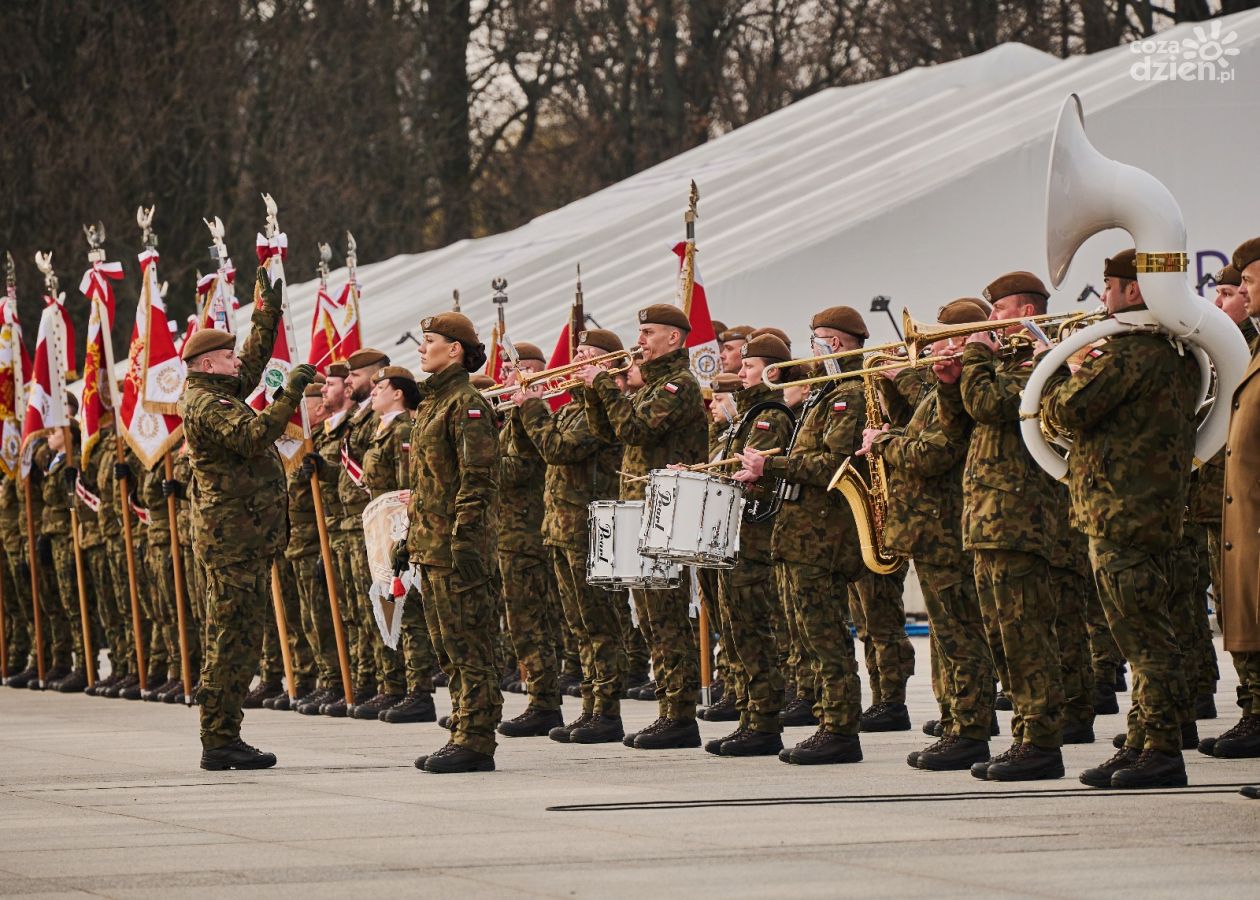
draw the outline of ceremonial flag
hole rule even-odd
[[[115,309],[114,281],[122,280],[123,274],[121,263],[94,261],[82,278],[79,288],[90,304],[89,328],[84,362],[82,395],[80,403],[81,445],[81,468],[86,469],[91,452],[100,438],[102,422],[117,405],[117,394],[113,371],[112,327]]]
[[[62,298],[45,295],[45,308],[41,316],[22,432],[22,445],[24,449],[32,438],[51,430],[69,425],[70,421],[65,401],[67,373],[72,372],[73,362],[67,363],[66,347],[73,347],[73,331],[64,310]]]
[[[201,315],[198,322],[198,328],[214,328],[235,334],[233,317],[240,304],[235,295],[233,287],[236,273],[230,259],[224,259],[220,268],[216,271],[200,278],[197,285],[198,295],[203,298]]]
[[[499,325],[495,324],[492,331],[491,351],[488,355],[485,367],[484,374],[492,378],[495,384],[502,384],[502,374],[504,351],[501,345],[501,337]]]
[[[317,291],[317,299],[313,317],[308,362],[320,372],[325,374],[329,364],[345,358],[336,354],[341,341],[338,325],[339,314],[335,302],[321,284]]]
[[[154,465],[182,439],[182,422],[174,410],[184,387],[185,369],[175,350],[157,272],[159,253],[154,249],[147,249],[139,255],[142,287],[130,344],[128,369],[125,377],[119,411],[121,433],[146,469]]]
[[[32,366],[22,340],[17,308],[15,284],[9,283],[0,313],[0,468],[6,476],[15,477],[18,473],[22,426],[20,418],[25,397],[25,379],[29,378]]]
[[[286,296],[282,302],[281,319],[271,357],[266,365],[260,382],[246,402],[256,410],[261,411],[269,405],[273,394],[286,383],[288,375],[294,364],[290,346],[292,327]],[[257,234],[256,245],[259,263],[267,268],[272,284],[284,277],[283,261],[287,256],[287,235],[278,231],[270,237]],[[303,407],[300,403],[284,433],[275,443],[287,466],[295,465],[300,458],[305,432],[302,416]],[[257,306],[261,301],[261,290],[256,286],[253,302]]]
[[[361,288],[352,271],[350,278],[335,302],[341,316],[337,326],[338,342],[334,350],[333,360],[343,361],[363,347],[360,319],[360,301]]]
[[[720,372],[719,347],[710,316],[706,294],[696,261],[694,239],[675,244],[673,251],[679,258],[679,272],[676,302],[688,317],[691,328],[684,345],[689,349],[691,370],[703,388],[709,388],[711,380]]]

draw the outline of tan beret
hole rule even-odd
[[[482,373],[475,373],[470,376],[470,384],[478,390],[487,390],[496,386],[495,381],[489,376]]]
[[[940,307],[938,311],[937,321],[942,324],[953,325],[983,321],[989,318],[992,306],[980,298],[964,297],[949,302]]]
[[[738,375],[730,373],[719,373],[710,382],[711,389],[716,393],[734,393],[743,389],[743,385],[742,381]]]
[[[619,336],[613,331],[606,329],[590,329],[579,332],[578,339],[578,344],[592,347],[607,353],[617,352],[623,350],[624,346]]]
[[[1104,277],[1111,277],[1132,280],[1137,279],[1136,262],[1136,250],[1128,249],[1106,259],[1104,266]]]
[[[520,360],[533,360],[543,362],[545,365],[548,361],[541,350],[537,345],[527,342],[514,342],[515,349]]]
[[[346,362],[347,369],[352,371],[376,365],[388,365],[390,361],[388,355],[381,351],[373,348],[363,348],[350,355]]]
[[[1241,273],[1252,263],[1260,258],[1260,236],[1244,242],[1234,251],[1231,262],[1232,266]]]
[[[720,335],[728,330],[725,323],[719,320],[711,320],[711,322],[715,335]]]
[[[1226,265],[1213,275],[1214,283],[1219,286],[1226,285],[1241,286],[1241,274],[1239,270],[1232,265]]]
[[[415,383],[415,377],[413,373],[404,367],[394,365],[390,365],[381,369],[372,376],[373,383],[377,383],[384,380],[392,378],[398,378]]]
[[[349,373],[349,367],[343,362],[337,362],[329,365],[327,369],[327,377],[346,378]]]
[[[864,339],[870,336],[862,317],[856,310],[848,306],[835,306],[824,310],[815,315],[811,322],[811,329],[822,328],[828,328],[840,331]]]
[[[1046,289],[1043,282],[1033,273],[1025,271],[1015,271],[1003,275],[993,281],[985,289],[982,295],[985,300],[992,304],[1007,296],[1015,294],[1035,294],[1048,299],[1049,293]]]
[[[749,336],[751,339],[763,334],[770,334],[779,338],[790,350],[791,344],[791,340],[787,333],[781,329],[774,327],[761,327],[753,331]]]
[[[438,334],[450,341],[454,341],[470,345],[476,345],[480,343],[476,330],[471,320],[461,313],[451,311],[422,319],[421,327],[424,331]]]
[[[690,323],[685,314],[681,309],[670,304],[655,304],[638,311],[638,320],[640,324],[654,324],[679,329],[685,332],[691,329]]]
[[[197,330],[185,341],[181,351],[181,359],[189,361],[205,353],[217,350],[228,349],[234,349],[236,345],[236,340],[234,335],[223,330],[206,328]]]
[[[318,378],[306,386],[303,393],[304,398],[319,398],[322,396],[321,391],[321,386],[324,382],[323,378]]]
[[[766,359],[775,362],[782,362],[791,358],[788,346],[781,340],[772,334],[764,333],[750,339],[741,347],[741,357],[746,358],[750,357]]]
[[[755,329],[749,325],[737,325],[719,332],[715,332],[719,341],[723,343],[736,340],[747,340]]]

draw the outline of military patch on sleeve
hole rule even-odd
[[[230,400],[221,398],[217,402],[221,405],[231,407],[235,404]]]
[[[1099,358],[1103,356],[1105,352],[1102,348],[1094,347],[1087,354],[1088,358],[1095,359]]]
[[[832,406],[832,411],[838,413],[847,411],[847,401],[835,401]]]
[[[671,382],[667,382],[664,386],[664,389],[668,392],[672,394],[676,394],[679,389],[678,385]]]
[[[755,429],[763,431],[767,431],[771,430],[771,424],[767,421],[757,421],[755,425]]]
[[[402,447],[402,451],[406,453],[410,451],[411,447],[410,443],[405,442],[401,445]]]
[[[469,419],[478,419],[482,418],[482,411],[477,408],[470,408],[467,413]]]

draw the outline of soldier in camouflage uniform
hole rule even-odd
[[[646,482],[633,479],[672,463],[693,464],[704,461],[707,448],[707,429],[700,387],[691,372],[685,340],[691,325],[681,310],[671,305],[659,304],[638,311],[639,345],[643,352],[639,370],[645,385],[628,398],[607,371],[588,364],[578,372],[585,386],[587,411],[594,430],[610,427],[617,440],[625,446],[621,500],[643,500]],[[649,630],[645,634],[651,648],[657,683],[658,719],[642,731],[625,736],[623,743],[643,750],[700,746],[700,737],[695,717],[699,675],[696,636],[688,616],[690,601],[690,573],[684,566],[681,585],[676,589],[631,591],[641,603],[640,622],[645,612]]]
[[[191,660],[202,660],[202,639],[205,621],[205,580],[193,548],[190,504],[187,499],[192,477],[191,459],[184,443],[175,455],[173,463],[173,479],[163,484],[164,493],[169,492],[177,497],[176,518],[186,595],[188,620],[187,638]],[[199,665],[192,669],[194,676],[199,677]],[[195,697],[197,684],[189,692]]]
[[[1094,719],[1095,686],[1086,615],[1088,595],[1093,589],[1088,553],[1088,541],[1084,534],[1071,525],[1066,515],[1059,520],[1058,548],[1051,564],[1052,590],[1056,597],[1055,632],[1061,666],[1064,695],[1062,740],[1064,744],[1092,743],[1095,738],[1093,727]],[[1065,514],[1070,506],[1067,492],[1063,486],[1059,486],[1060,501]]]
[[[826,488],[843,461],[860,448],[865,416],[863,384],[856,379],[821,383],[805,404],[795,444],[789,456],[765,458],[754,452],[741,453],[743,469],[734,477],[749,484],[765,475],[786,480],[785,500],[774,522],[773,555],[786,563],[785,594],[791,598],[804,646],[812,665],[818,697],[813,711],[820,723],[816,733],[778,755],[782,761],[800,765],[852,763],[862,759],[859,729],[861,698],[853,638],[846,620],[848,589],[865,573],[851,509],[841,495]],[[861,317],[852,307],[839,306],[820,311],[810,322],[815,353],[826,354],[859,350],[869,333]],[[840,362],[836,370],[851,371],[862,366],[860,353]]]
[[[20,498],[22,491],[15,475],[5,474],[0,482],[0,539],[3,550],[0,573],[3,584],[4,608],[9,668],[3,675],[5,685],[24,688],[37,674],[33,660],[34,646],[27,547],[24,538],[24,508]]]
[[[586,394],[575,390],[570,401],[552,415],[539,387],[518,392],[513,398],[518,405],[517,420],[546,466],[542,531],[544,543],[553,555],[553,574],[559,587],[566,629],[576,637],[581,665],[582,714],[567,724],[552,729],[548,735],[557,742],[604,743],[620,741],[625,735],[620,714],[620,698],[628,661],[622,645],[624,592],[603,590],[586,582],[590,501],[614,497],[622,451],[608,436],[592,431],[585,412]],[[608,330],[581,331],[575,362],[623,350],[620,339]]]
[[[1081,782],[1092,786],[1126,788],[1186,785],[1180,727],[1189,699],[1180,664],[1180,651],[1170,614],[1172,553],[1181,535],[1194,450],[1199,372],[1193,355],[1162,334],[1131,332],[1114,336],[1088,354],[1075,373],[1057,373],[1043,394],[1043,411],[1051,426],[1075,435],[1068,461],[1073,524],[1089,536],[1091,558],[1102,603],[1117,642],[1134,669],[1133,705],[1126,745],[1106,762],[1081,774]],[[1137,280],[1135,252],[1129,249],[1106,261],[1103,300],[1111,314],[1146,309]]]
[[[184,645],[180,641],[171,540],[169,508],[163,489],[163,460],[159,459],[141,478],[140,497],[148,511],[146,565],[150,582],[154,625],[164,646],[167,659],[166,683],[150,689],[144,699],[157,702],[175,702],[182,699],[187,692],[182,680],[182,654]],[[189,672],[198,671],[197,660],[191,656],[191,644],[190,649]]]
[[[110,651],[112,675],[94,691],[99,696],[116,697],[124,689],[138,684],[135,662],[134,636],[122,525],[114,495],[117,484],[114,471],[117,457],[114,419],[112,415],[103,421],[100,441],[82,477],[88,490],[98,498],[99,502],[95,515],[101,538],[99,560],[90,566],[94,583],[105,586],[100,589],[102,622],[106,629]],[[112,598],[112,607],[107,603]]]
[[[546,464],[526,431],[520,409],[514,406],[506,412],[505,424],[499,433],[499,486],[502,499],[498,512],[498,562],[502,579],[507,629],[519,664],[524,670],[529,701],[525,712],[500,724],[497,732],[507,737],[547,736],[553,728],[564,728],[553,632],[550,584],[553,574],[542,533]],[[520,362],[505,365],[504,378],[510,384],[517,375],[541,372],[547,365],[540,347],[523,341],[514,345]]]
[[[74,661],[72,671],[59,678],[47,677],[47,687],[64,693],[81,692],[87,685],[87,665],[95,665],[95,661],[85,659],[84,640],[70,512],[77,470],[73,465],[78,429],[74,424],[70,427],[71,445],[66,447],[64,429],[54,429],[48,435],[48,446],[53,455],[48,464],[42,486],[43,508],[40,529],[42,562],[46,564],[57,585],[58,608],[48,603],[49,628],[55,636],[59,631],[66,636],[62,639],[54,638],[54,643],[66,640],[72,649]]]
[[[434,649],[448,677],[452,705],[450,742],[435,752],[416,759],[415,767],[436,773],[494,770],[495,730],[501,718],[502,702],[495,662],[495,603],[489,592],[489,523],[497,498],[498,445],[489,404],[469,383],[469,373],[480,369],[487,356],[471,322],[462,314],[451,312],[423,319],[422,368],[429,376],[416,414],[410,444],[409,561],[420,566],[422,597]]]
[[[110,659],[110,675],[97,681],[86,693],[97,695],[101,689],[117,684],[123,677],[120,664],[123,651],[118,644],[117,604],[115,599],[104,537],[99,516],[102,506],[94,479],[98,458],[111,448],[113,434],[112,430],[100,432],[96,447],[89,452],[86,470],[79,473],[78,482],[73,499],[78,519],[82,560],[86,571],[86,580],[93,590],[92,612],[97,618]]]
[[[271,283],[265,268],[258,269],[253,327],[238,358],[233,335],[206,329],[192,334],[180,352],[189,369],[185,390],[178,404],[194,472],[190,496],[195,550],[205,572],[207,587],[206,643],[199,694],[203,769],[263,768],[275,765],[275,756],[245,744],[240,737],[243,699],[260,651],[262,621],[268,607],[271,565],[285,542],[285,482],[283,466],[274,442],[282,433],[316,372],[305,363],[293,367],[285,386],[259,415],[244,401],[259,382],[275,342],[281,314],[282,282]]]
[[[718,602],[723,643],[733,664],[730,668],[732,679],[726,686],[727,696],[732,696],[739,715],[738,726],[730,735],[706,743],[705,751],[726,757],[776,755],[783,749],[781,711],[784,699],[784,682],[772,627],[775,609],[781,606],[771,555],[773,520],[754,521],[747,518],[741,525],[739,563],[732,569],[720,571]],[[741,345],[742,361],[740,375],[742,389],[737,396],[740,425],[729,446],[732,452],[787,450],[793,428],[794,416],[780,408],[764,406],[772,400],[778,403],[778,395],[761,380],[767,364],[786,362],[791,356],[787,345],[772,334],[752,337]],[[749,491],[749,502],[770,503],[773,485],[754,485]],[[770,375],[775,381],[785,377],[782,369]]]
[[[118,549],[110,561],[119,567],[112,577],[125,579],[127,583],[127,611],[131,625],[129,641],[136,660],[135,633],[139,631],[144,656],[146,689],[156,688],[165,678],[164,648],[156,637],[157,631],[152,619],[152,584],[146,575],[145,564],[147,527],[140,517],[140,512],[147,518],[147,512],[134,503],[141,464],[133,448],[124,446],[124,460],[113,464],[113,479],[108,488],[102,486],[102,501],[110,503],[119,522]],[[122,533],[122,516],[130,520],[133,542],[133,559],[141,621],[137,624],[131,619],[129,564],[124,543],[125,537]],[[115,689],[121,699],[140,700],[144,692],[140,685],[140,675],[138,667],[127,680],[127,684],[108,689],[105,696],[112,696]]]
[[[1057,778],[1064,774],[1061,750],[1064,696],[1057,644],[1053,628],[1057,605],[1050,584],[1049,564],[1064,511],[1054,481],[1031,458],[1021,438],[1018,409],[1021,391],[1033,368],[1031,348],[1001,346],[993,333],[980,331],[967,339],[961,360],[939,367],[941,419],[952,440],[970,438],[964,475],[963,548],[973,551],[977,592],[985,615],[1000,626],[1006,668],[1000,671],[1002,684],[1013,704],[1012,747],[987,763],[976,763],[971,770],[974,777],[1005,781]],[[1048,291],[1034,274],[1014,271],[998,278],[987,287],[984,296],[993,306],[991,320],[1044,314]]]
[[[966,435],[960,440],[947,436],[941,423],[939,390],[935,375],[908,368],[895,376],[898,395],[919,397],[913,413],[904,429],[867,430],[864,435],[864,450],[872,450],[883,458],[888,479],[889,505],[883,541],[892,550],[913,558],[928,613],[932,643],[940,670],[938,699],[942,702],[942,728],[938,742],[907,757],[910,766],[935,771],[964,770],[989,759],[989,740],[994,714],[994,671],[976,591],[971,554],[962,546],[963,469],[967,453]],[[985,320],[991,310],[987,302],[974,298],[960,298],[942,307],[937,320],[948,326]],[[948,340],[935,343],[932,355],[944,355],[958,349]]]

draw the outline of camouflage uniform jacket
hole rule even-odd
[[[325,464],[320,470],[321,499],[324,505],[328,528],[330,532],[341,530],[341,523],[345,516],[345,510],[339,497],[339,486],[342,475],[340,450],[342,440],[348,431],[355,407],[351,406],[339,417],[335,416],[325,421],[323,429],[313,436],[316,453],[322,458]]]
[[[568,404],[550,415],[546,401],[536,398],[527,399],[517,413],[522,426],[546,464],[542,533],[545,546],[585,549],[588,544],[588,504],[594,500],[616,499],[618,488],[617,470],[623,457],[621,447],[593,432],[585,409],[586,400],[582,393],[576,393]]]
[[[1191,478],[1189,493],[1187,521],[1198,524],[1219,525],[1221,521],[1225,472],[1225,457],[1223,448],[1194,472]],[[1239,326],[1249,345],[1254,347],[1257,336],[1257,331],[1252,319],[1246,317]]]
[[[102,546],[104,540],[100,526],[100,518],[98,512],[92,509],[85,498],[80,496],[77,488],[70,488],[71,494],[70,500],[77,517],[80,547],[86,549]],[[94,481],[93,474],[100,457],[108,455],[99,442],[88,460],[88,467],[81,468],[77,480],[87,492],[99,497]]]
[[[122,526],[119,508],[115,498],[119,485],[114,476],[114,468],[117,460],[114,445],[114,432],[111,428],[103,432],[100,442],[90,459],[90,471],[84,470],[84,480],[89,489],[100,498],[100,507],[96,515],[98,526],[103,540],[110,542],[121,540]]]
[[[497,498],[498,444],[490,407],[478,391],[470,385],[468,373],[455,364],[427,379],[420,404],[415,413],[410,444],[410,488],[408,549],[413,562],[452,569],[454,550],[486,553],[490,542],[489,520]],[[492,560],[483,555],[483,562],[489,570]]]
[[[971,343],[964,346],[962,375],[957,383],[940,385],[939,415],[950,440],[960,440],[970,430],[963,485],[963,543],[965,549],[1005,549],[1034,553],[1051,561],[1064,511],[1054,480],[1032,459],[1021,438],[1019,412],[1020,394],[1034,367],[1029,348],[999,355],[983,344]]]
[[[67,456],[63,453],[58,453],[49,460],[41,486],[43,505],[40,521],[40,534],[69,536],[70,532],[70,507],[72,495],[72,488],[67,487],[63,474],[68,462]]]
[[[804,405],[795,443],[788,457],[777,456],[766,461],[764,477],[785,478],[789,485],[798,485],[799,497],[785,501],[775,519],[772,551],[775,559],[811,565],[840,573],[852,582],[865,573],[855,523],[848,503],[839,492],[826,489],[838,468],[861,446],[866,417],[863,386],[858,378],[818,385]],[[843,367],[847,371],[861,365],[856,358]],[[863,463],[858,468],[865,475]]]
[[[725,440],[714,449],[723,457],[751,449],[764,451],[777,448],[783,453],[789,445],[795,419],[780,410],[770,409],[758,413],[755,421],[748,425],[742,438],[737,437],[732,429],[729,451]],[[772,540],[774,529],[774,519],[759,522],[742,521],[740,532],[740,558],[769,565],[772,561]],[[762,402],[781,399],[780,393],[760,384],[736,394],[736,404],[741,417],[740,424],[752,408]],[[747,499],[749,503],[756,499],[769,501],[772,484],[763,478],[757,484],[745,485]],[[722,470],[728,473],[735,471],[733,467]]]
[[[689,351],[680,349],[640,365],[644,386],[629,397],[623,395],[612,377],[605,372],[598,374],[593,387],[599,403],[587,402],[592,430],[600,430],[599,412],[605,414],[617,440],[625,446],[622,467],[627,474],[621,482],[621,500],[643,500],[647,482],[629,480],[673,463],[694,464],[705,461],[708,444],[708,432],[703,399],[699,385],[689,369]]]
[[[1076,373],[1069,375],[1066,367],[1052,377],[1043,395],[1043,414],[1053,423],[1075,434],[1068,475],[1072,504],[1072,524],[1089,536],[1155,553],[1169,550],[1181,540],[1196,433],[1195,415],[1200,372],[1193,356],[1160,334],[1134,332],[1115,336],[1090,352]]]
[[[887,421],[894,427],[906,427],[928,391],[935,386],[935,380],[926,367],[920,368],[908,367],[899,371],[894,379],[879,378],[876,385],[883,404]]]
[[[927,388],[904,429],[891,430],[876,440],[873,446],[884,461],[889,499],[883,541],[889,549],[931,565],[958,568],[963,562],[961,525],[963,501],[963,469],[967,452],[967,441],[952,441],[941,428],[938,387],[934,384]]]
[[[378,424],[367,445],[363,460],[364,473],[363,480],[373,499],[389,492],[406,489],[409,478],[409,455],[411,434],[414,426],[411,412],[404,409],[387,423]]]
[[[546,464],[525,429],[519,408],[508,411],[505,424],[499,433],[500,465],[499,469],[498,550],[527,554],[541,558],[545,556],[542,532],[545,503]]]
[[[197,557],[209,568],[237,565],[278,554],[286,539],[285,469],[274,445],[301,401],[300,393],[285,388],[262,413],[256,413],[244,400],[258,383],[275,342],[279,316],[268,302],[255,304],[253,328],[240,354],[241,368],[238,377],[191,372],[178,405],[191,458],[193,477],[189,496],[192,507],[192,535]]]
[[[190,494],[193,476],[189,454],[186,447],[174,456],[173,473],[174,479],[183,486],[183,497],[177,499],[176,505],[177,515],[177,530],[182,547],[189,544],[192,540],[191,531],[191,508],[187,498]]]
[[[364,458],[377,426],[378,419],[370,404],[366,403],[358,409],[352,409],[343,433],[339,453],[355,461],[361,468],[364,464]],[[338,483],[338,496],[342,510],[340,525],[341,530],[362,530],[362,513],[371,498],[365,484],[356,484],[348,469],[342,466]]]
[[[161,487],[164,477],[164,463],[159,460],[152,468],[140,476],[141,483],[138,495],[141,502],[148,511],[149,518],[148,533],[150,541],[167,545],[171,543],[168,499],[163,495]]]
[[[17,477],[4,475],[0,485],[0,537],[6,550],[11,553],[16,551],[24,555],[12,561],[15,567],[20,560],[25,558],[26,549],[23,540],[25,534],[24,507],[22,500],[22,491],[19,487]]]

